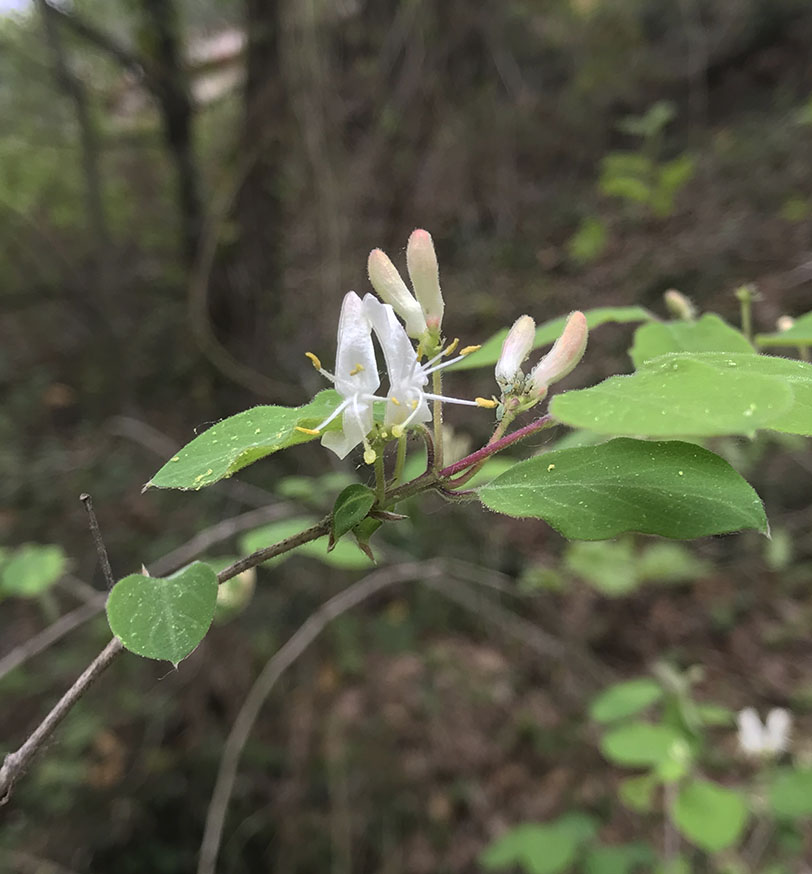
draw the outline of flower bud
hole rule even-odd
[[[673,316],[678,319],[689,321],[694,320],[696,316],[696,309],[693,303],[687,296],[675,289],[670,289],[664,293],[664,301],[669,312]]]
[[[428,328],[434,331],[439,331],[444,311],[444,305],[439,282],[439,268],[431,235],[426,230],[416,229],[410,235],[407,246],[407,267],[416,297],[422,309]]]
[[[422,309],[405,284],[397,269],[387,255],[381,249],[373,249],[368,258],[368,273],[371,284],[381,299],[392,306],[396,313],[404,320],[407,333],[411,338],[419,338],[428,330]]]
[[[576,310],[568,318],[563,331],[550,350],[531,371],[528,378],[530,385],[530,394],[539,397],[546,395],[549,385],[563,378],[570,373],[583,357],[587,345],[588,328],[586,318],[582,312]]]
[[[794,326],[795,320],[791,316],[787,315],[781,315],[776,322],[776,327],[779,332],[783,332],[788,330]]]
[[[502,349],[495,370],[496,381],[503,391],[508,391],[516,385],[517,377],[522,378],[521,365],[528,356],[532,348],[535,336],[535,322],[529,315],[522,315],[514,323],[503,343]]]

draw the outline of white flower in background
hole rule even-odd
[[[532,348],[535,336],[535,322],[529,315],[522,315],[514,323],[504,341],[500,355],[495,368],[496,381],[504,393],[513,390],[522,391],[524,384],[524,376],[521,366],[528,356]]]
[[[788,750],[789,746],[792,720],[791,714],[786,710],[781,708],[775,708],[769,711],[764,725],[753,707],[749,707],[742,710],[737,716],[738,732],[738,741],[740,749],[745,755],[760,756],[774,756]]]
[[[368,273],[371,284],[380,298],[392,307],[405,323],[407,335],[418,340],[429,331],[438,339],[444,308],[439,282],[439,269],[431,235],[426,230],[416,229],[410,236],[407,247],[407,267],[414,291],[414,296],[406,285],[399,272],[387,255],[380,249],[373,249],[368,258]]]
[[[545,396],[550,385],[562,379],[570,373],[581,360],[586,350],[588,331],[586,318],[582,312],[574,311],[568,318],[562,333],[549,351],[530,372],[528,376],[528,393],[539,400]]]
[[[433,400],[464,405],[491,407],[492,403],[481,398],[473,401],[447,397],[426,392],[425,387],[431,374],[459,361],[479,347],[468,347],[462,350],[459,356],[446,361],[440,360],[448,354],[448,349],[421,365],[406,331],[398,320],[391,305],[382,303],[368,293],[363,300],[364,313],[378,339],[385,358],[389,384],[384,425],[391,426],[393,435],[398,437],[409,424],[430,421],[431,415],[427,401]]]
[[[338,326],[335,374],[331,374],[322,368],[319,359],[312,353],[306,353],[318,371],[331,381],[342,398],[342,403],[315,429],[298,429],[308,433],[317,434],[338,416],[343,414],[342,430],[323,434],[321,443],[342,459],[359,443],[363,443],[365,449],[364,458],[367,463],[375,462],[375,454],[366,438],[373,426],[373,402],[376,398],[375,393],[380,383],[371,333],[371,325],[365,314],[363,303],[358,295],[351,291],[346,294],[343,301]]]

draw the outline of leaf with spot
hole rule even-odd
[[[627,307],[603,307],[585,311],[588,326],[590,330],[608,323],[629,323],[647,321],[653,318],[650,312],[639,306]],[[495,365],[501,352],[502,345],[509,329],[505,328],[494,335],[482,344],[481,348],[450,368],[454,370],[464,370]],[[537,328],[534,340],[533,349],[553,343],[562,332],[568,317],[564,316],[544,323]]]
[[[321,423],[342,401],[336,390],[329,389],[320,392],[310,403],[300,407],[258,406],[225,419],[209,428],[189,443],[167,462],[144,487],[168,488],[195,490],[208,486],[277,451],[314,440],[319,436],[296,431],[297,427],[312,428]],[[341,430],[340,416],[326,427],[324,431]]]
[[[704,448],[679,441],[653,442],[619,437],[601,445],[553,451],[521,462],[477,491],[484,506],[509,516],[541,518],[567,538],[583,540],[604,540],[625,532],[653,534],[676,539],[688,539],[751,528],[766,533],[769,528],[762,504],[756,492],[726,461]]]
[[[218,588],[217,574],[208,564],[196,562],[166,579],[133,574],[123,578],[113,587],[107,602],[108,622],[113,633],[129,651],[148,658],[169,661],[176,665],[197,647],[209,629],[215,613]]]
[[[639,368],[647,361],[668,353],[689,352],[732,352],[748,354],[756,354],[744,335],[728,324],[716,314],[709,313],[694,321],[650,322],[641,326],[635,331],[633,344],[629,354],[635,366]]]
[[[795,385],[781,369],[784,365],[764,364],[765,356],[737,353],[679,353],[654,358],[632,375],[614,376],[591,388],[563,393],[551,399],[550,413],[559,421],[570,426],[607,434],[658,437],[672,436],[699,437],[739,434],[748,436],[761,427],[788,430],[796,426],[796,405]],[[806,404],[803,400],[799,425],[804,426]]]

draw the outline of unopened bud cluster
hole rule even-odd
[[[520,316],[507,334],[495,371],[496,380],[502,393],[501,404],[505,405],[508,399],[515,398],[515,409],[519,411],[531,408],[546,396],[549,386],[568,375],[580,361],[586,349],[588,330],[586,318],[582,312],[576,310],[568,317],[564,329],[549,352],[525,375],[521,367],[534,345],[535,335],[535,322],[528,314]]]

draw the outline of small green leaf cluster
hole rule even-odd
[[[65,574],[69,561],[60,546],[29,543],[20,546],[13,550],[0,548],[0,599],[6,596],[33,598],[44,593]]]

